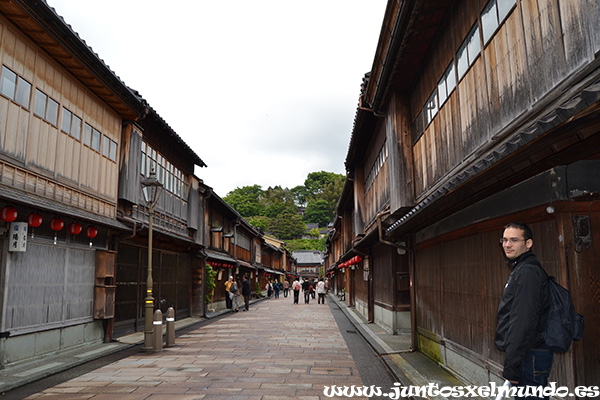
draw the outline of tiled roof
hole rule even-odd
[[[297,250],[292,253],[292,255],[297,261],[297,265],[306,264],[314,265],[317,264],[322,264],[323,260],[323,256],[321,251],[311,250]]]

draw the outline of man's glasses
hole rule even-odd
[[[510,242],[511,244],[515,244],[521,241],[526,241],[526,239],[512,238],[500,238],[499,242],[502,244],[507,244],[505,243]]]

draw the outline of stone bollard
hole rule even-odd
[[[166,347],[170,347],[175,345],[175,312],[173,308],[169,307],[167,311],[166,318]]]
[[[153,326],[154,324],[153,343],[153,351],[157,352],[163,350],[162,325],[162,313],[160,309],[157,309],[154,313],[154,319]]]

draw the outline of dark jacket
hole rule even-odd
[[[513,270],[509,277],[500,302],[497,315],[498,325],[495,338],[496,347],[501,351],[505,352],[505,359],[503,377],[513,381],[520,381],[522,374],[523,362],[525,357],[530,350],[544,345],[542,334],[546,324],[549,306],[547,276],[540,263],[532,252],[528,251],[509,263]]]
[[[251,292],[250,283],[248,279],[244,279],[242,283],[242,295],[245,296],[250,296],[251,294]]]

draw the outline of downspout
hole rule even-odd
[[[410,293],[411,303],[410,311],[411,315],[411,350],[415,351],[418,347],[416,332],[416,313],[415,309],[416,305],[416,295],[414,287],[415,266],[414,253],[413,249],[409,247],[385,240],[383,234],[381,219],[383,216],[390,213],[389,211],[384,211],[377,214],[377,219],[379,238],[379,242],[382,244],[394,247],[400,250],[408,252],[409,258]]]

